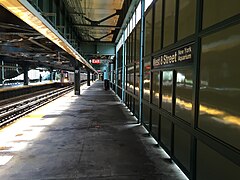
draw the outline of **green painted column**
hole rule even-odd
[[[28,64],[24,64],[22,68],[23,68],[24,78],[24,85],[28,85],[29,83],[29,79],[28,75],[29,65]]]
[[[0,84],[4,84],[3,83],[5,77],[3,76],[5,76],[4,69],[4,61],[1,61],[1,71]]]
[[[75,95],[80,95],[80,68],[78,65],[76,68],[75,66],[74,77],[74,91]]]
[[[87,86],[90,86],[90,71],[88,69],[87,74]]]

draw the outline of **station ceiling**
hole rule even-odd
[[[32,0],[28,0],[33,6],[34,2],[46,3],[44,2],[54,2],[57,4],[61,1],[63,5],[64,13],[66,17],[71,23],[70,25],[76,34],[75,40],[79,41],[80,47],[79,49],[75,49],[82,54],[92,55],[93,58],[97,58],[98,49],[104,49],[104,47],[99,48],[99,43],[114,44],[115,47],[115,41],[121,27],[126,14],[128,5],[130,5],[131,0],[53,0],[42,1]],[[13,14],[0,5],[0,10],[1,14],[0,19],[0,60],[16,63],[23,63],[27,62],[33,65],[38,66],[48,67],[56,69],[60,69],[73,70],[76,57],[72,54],[68,52],[50,39],[37,30],[37,28],[30,24],[24,22]],[[84,49],[93,49],[95,50],[85,53],[81,48],[83,44],[87,44]],[[99,57],[110,58],[111,54],[105,54],[100,52]],[[43,16],[50,13],[45,13],[40,9],[41,16],[47,20],[48,16]],[[0,1],[8,3],[8,0],[0,0]],[[21,2],[27,0],[15,0]],[[33,7],[39,11],[39,7]],[[70,45],[72,43],[68,41]],[[55,27],[55,29],[60,30]],[[64,35],[61,33],[64,38]]]
[[[96,41],[113,42],[114,37],[120,28],[118,25],[122,23],[122,19],[121,14],[123,17],[123,6],[124,0],[80,0],[82,1],[76,0],[64,0],[66,7],[72,18],[74,22],[73,26],[74,25],[78,30],[81,34],[84,40],[89,41]]]

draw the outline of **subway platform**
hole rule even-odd
[[[103,88],[103,81],[96,81],[90,87],[84,86],[81,90],[81,96],[75,96],[72,92],[40,108],[0,131],[0,180],[31,179],[83,179],[96,180],[94,179],[111,180],[119,179],[128,180],[177,180],[187,179],[186,177],[170,159],[161,147],[156,146],[156,142],[148,135],[146,130],[142,127],[130,113],[126,107],[120,103],[118,99],[112,91],[105,91]]]

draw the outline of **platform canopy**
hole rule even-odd
[[[69,70],[74,69],[75,60],[79,61],[82,66],[87,68],[92,71],[97,72],[91,63],[91,59],[97,59],[110,60],[114,58],[115,54],[115,40],[122,26],[123,21],[126,14],[128,5],[131,3],[131,0],[70,0],[46,0],[42,1],[34,0],[0,0],[0,8],[1,12],[0,25],[0,43],[1,53],[0,51],[1,60],[10,61],[14,63],[27,62],[36,66],[46,66],[52,68],[65,69]]]

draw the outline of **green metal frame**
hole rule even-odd
[[[140,60],[150,57],[152,58],[158,56],[167,52],[185,45],[194,42],[194,60],[192,64],[186,65],[182,65],[174,67],[152,69],[151,74],[156,71],[160,73],[159,102],[158,106],[152,104],[152,93],[150,94],[150,101],[142,99],[141,89],[139,96],[127,90],[125,92],[128,97],[128,101],[135,100],[140,101],[139,106],[146,105],[151,110],[153,110],[159,113],[159,133],[157,138],[158,142],[178,165],[190,179],[195,180],[196,178],[196,162],[197,140],[199,140],[215,151],[240,167],[240,151],[232,147],[211,135],[210,135],[197,127],[199,110],[199,95],[200,73],[201,40],[201,38],[226,28],[240,23],[240,14],[229,18],[223,21],[213,25],[205,29],[201,27],[202,22],[203,4],[203,0],[196,0],[196,10],[195,29],[195,33],[185,38],[178,41],[177,39],[178,35],[178,22],[179,6],[180,0],[176,0],[176,10],[174,34],[174,43],[168,46],[163,48],[164,34],[164,28],[165,0],[162,0],[162,18],[161,35],[160,50],[148,56],[140,58]],[[192,100],[193,108],[193,120],[190,124],[175,115],[176,98],[176,84],[177,70],[182,68],[186,67],[192,70],[193,74],[193,96]],[[179,127],[190,135],[190,169],[189,172],[174,155],[174,131],[175,126]],[[162,100],[161,91],[162,93],[162,72],[165,70],[173,70],[173,89],[172,94],[173,98],[172,105],[172,112],[170,113],[161,108]],[[171,122],[171,151],[161,142],[161,135],[160,131],[161,127],[161,116],[163,116]],[[152,5],[148,8],[153,8],[153,13],[152,22],[154,22],[155,4],[158,0],[154,0]],[[141,54],[142,56],[143,44],[143,32],[141,31]],[[141,114],[142,110],[140,106],[139,113],[140,123],[142,120]],[[141,24],[142,24],[141,29],[144,30],[144,20],[142,17]],[[141,66],[140,71],[142,70],[143,66],[142,61],[139,62]],[[152,81],[149,89],[152,91]],[[142,76],[140,76],[141,85],[142,87]],[[154,32],[154,23],[152,23],[152,28]],[[152,49],[153,47],[153,41],[154,37],[152,37]],[[136,74],[136,66],[134,69],[134,74]],[[151,111],[149,117],[151,124]],[[133,42],[136,43],[137,36]],[[134,86],[136,83],[136,79],[134,79]],[[136,54],[136,44],[134,51]],[[116,76],[116,82],[118,77]],[[151,134],[151,127],[150,132]]]

